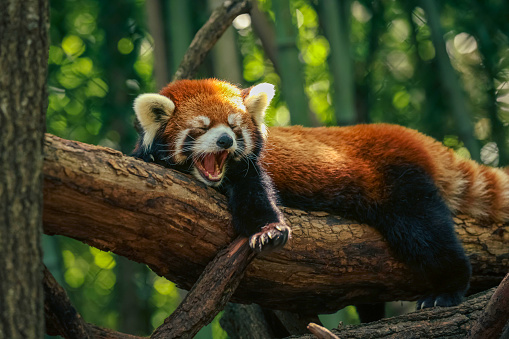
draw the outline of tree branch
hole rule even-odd
[[[165,323],[155,330],[151,337],[155,339],[162,338],[193,338],[196,333],[204,326],[208,324],[224,307],[229,300],[236,289],[247,267],[255,257],[255,253],[250,249],[247,239],[239,237],[224,250],[220,252],[206,268],[198,281],[178,307],[164,322]]]
[[[237,16],[241,14],[248,13],[251,7],[251,2],[248,0],[228,0],[212,12],[208,20],[196,34],[176,72],[173,80],[186,79],[192,78],[195,74],[197,69],[202,63],[208,53]]]
[[[423,310],[370,323],[357,325],[351,325],[332,330],[333,336],[325,336],[321,338],[331,339],[335,336],[339,338],[360,339],[369,338],[373,339],[392,338],[396,339],[417,338],[464,338],[472,324],[480,317],[494,290],[492,289],[470,298],[458,306],[445,308],[439,307]],[[305,335],[303,336],[294,336],[293,339],[315,339],[314,335]]]
[[[104,250],[108,250],[133,260],[147,264],[154,272],[169,279],[182,288],[190,289],[206,266],[220,249],[226,247],[234,238],[225,198],[216,191],[199,183],[189,176],[129,157],[111,149],[62,139],[47,134],[45,142],[43,227],[47,234],[58,234],[74,238]],[[357,224],[323,212],[308,212],[283,208],[288,224],[293,228],[293,237],[284,249],[258,257],[252,262],[233,297],[233,301],[245,303],[259,303],[262,307],[314,314],[331,312],[353,303],[416,299],[429,288],[420,278],[413,275],[404,265],[393,258],[380,234],[371,227]],[[479,291],[497,285],[509,270],[509,224],[483,225],[465,216],[459,216],[455,218],[457,233],[462,240],[473,266],[472,290]]]
[[[314,323],[310,323],[307,328],[311,333],[319,339],[338,339],[340,338],[327,329],[321,326]]]
[[[46,267],[44,267],[44,275],[43,284],[45,305],[44,303],[45,313],[46,333],[50,335],[59,335],[67,339],[140,339],[143,338],[102,328],[85,322],[81,316],[71,304],[66,292],[57,282]]]
[[[467,336],[467,339],[496,338],[500,337],[504,329],[509,323],[509,272],[493,294],[487,305],[482,313],[481,317],[477,320]]]

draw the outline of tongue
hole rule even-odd
[[[224,151],[223,152],[217,153],[212,153],[208,154],[203,158],[202,163],[203,168],[210,174],[214,176],[217,176],[221,174],[222,168],[225,160],[228,154],[228,152]]]
[[[207,154],[204,158],[202,162],[202,164],[205,170],[209,173],[213,175],[218,175],[219,170],[219,166],[216,166],[216,159],[215,154],[211,153],[212,154]]]

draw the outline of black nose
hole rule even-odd
[[[216,143],[217,145],[218,146],[224,149],[226,149],[230,148],[233,144],[233,140],[229,134],[223,133],[218,139]]]

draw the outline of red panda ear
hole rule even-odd
[[[253,118],[257,126],[262,128],[264,123],[265,111],[273,97],[275,93],[274,86],[268,83],[262,83],[255,86],[250,89],[249,93],[244,99],[244,103],[246,107],[248,112]]]
[[[175,106],[172,100],[165,96],[157,94],[149,93],[140,95],[134,100],[134,109],[138,120],[144,132],[142,145],[146,147],[150,146],[162,124],[166,123],[173,113]]]

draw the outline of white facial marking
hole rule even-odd
[[[188,151],[183,149],[183,145],[185,140],[187,136],[190,131],[190,129],[186,129],[184,130],[179,132],[175,140],[175,150],[172,150],[174,157],[175,162],[180,163],[184,162],[188,158],[183,154],[181,154],[185,151]]]
[[[243,126],[242,125],[242,115],[238,113],[233,113],[228,116],[228,123],[233,127],[237,127],[241,129],[242,137],[244,141],[244,149],[242,154],[236,156],[237,161],[241,156],[246,155],[252,152],[254,147],[253,142],[250,131],[249,131],[247,127]]]
[[[251,153],[254,149],[254,146],[250,131],[245,127],[241,127],[242,134],[244,141],[245,148],[244,149],[243,155],[247,155]]]
[[[190,126],[197,128],[207,128],[210,124],[210,118],[209,118],[205,116],[199,116],[195,118],[190,122]]]
[[[238,126],[241,124],[242,120],[242,119],[241,115],[237,113],[233,113],[228,116],[228,123],[232,126]]]
[[[221,135],[225,133],[229,135],[233,140],[233,145],[227,150],[232,154],[237,148],[236,137],[232,130],[228,126],[221,124],[210,129],[204,134],[202,136],[198,137],[194,145],[194,150],[193,150],[195,154],[204,153],[208,153],[224,151],[225,150],[217,145],[217,141]]]

